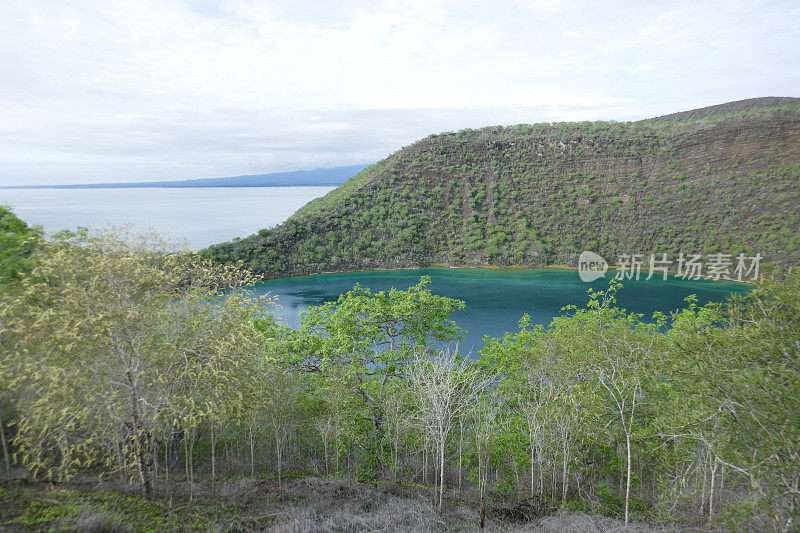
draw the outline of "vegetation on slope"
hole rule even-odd
[[[337,271],[449,264],[453,266],[542,266],[550,264],[575,264],[582,249],[594,250],[613,262],[620,253],[713,254],[762,254],[765,262],[777,267],[798,263],[800,250],[800,104],[758,108],[753,102],[718,108],[711,116],[631,122],[580,122],[491,127],[428,136],[368,168],[336,190],[302,208],[284,224],[232,242],[212,246],[204,253],[223,262],[243,261],[248,268],[270,277]]]
[[[791,97],[761,97],[735,101],[681,112],[674,113],[653,118],[646,120],[653,121],[673,121],[708,117],[714,115],[732,114],[759,108],[784,106],[797,104],[800,99]]]

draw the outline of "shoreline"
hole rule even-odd
[[[363,269],[330,271],[307,274],[301,274],[270,278],[266,278],[258,283],[263,283],[271,281],[281,280],[304,277],[367,272],[398,272],[406,270],[420,270],[430,268],[437,268],[455,270],[546,270],[579,271],[578,267],[573,267],[566,265],[548,265],[539,267],[514,265],[512,266],[455,266],[442,263],[433,263],[426,266],[420,266],[389,268]],[[696,281],[727,282],[751,286],[755,286],[754,282],[750,281],[741,281],[733,279],[717,279],[703,277],[695,279],[682,279],[682,281]],[[674,270],[668,270],[668,275],[672,278],[679,279]],[[612,272],[619,269],[609,266],[607,272]],[[643,271],[642,276],[648,273]]]

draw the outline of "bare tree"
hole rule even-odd
[[[381,398],[381,406],[383,411],[385,428],[385,437],[389,439],[392,450],[392,470],[395,477],[398,477],[400,443],[403,435],[409,427],[409,402],[407,396],[401,388],[386,388]]]
[[[326,408],[314,425],[322,440],[325,453],[326,470],[329,463],[329,454],[332,454],[336,475],[340,472],[340,461],[343,448],[348,438],[354,431],[353,427],[354,421],[352,417],[357,401],[353,391],[346,385],[346,381],[342,376],[346,373],[341,367],[334,367],[324,374],[322,379],[318,386],[317,391]]]
[[[530,485],[531,495],[535,494],[535,481],[539,480],[539,494],[542,494],[544,485],[543,460],[545,439],[544,434],[547,422],[547,405],[551,401],[554,391],[551,378],[548,374],[545,364],[532,367],[526,377],[523,390],[517,394],[517,403],[524,422],[525,436],[529,447],[530,457]],[[538,478],[535,473],[534,469],[538,469]]]
[[[496,428],[500,414],[500,402],[489,390],[484,394],[480,395],[470,412],[474,425],[474,431],[477,459],[478,457],[477,474],[480,503],[479,520],[479,525],[482,530],[485,523],[485,497],[487,481],[487,467],[489,456],[489,447],[497,433]]]
[[[629,522],[632,464],[632,438],[639,405],[642,400],[643,377],[653,346],[654,336],[644,337],[637,335],[635,331],[615,327],[612,334],[607,330],[600,333],[596,373],[599,386],[608,400],[605,406],[617,421],[625,439],[626,461],[625,506],[625,524]]]
[[[425,433],[433,440],[436,447],[439,474],[438,509],[442,511],[443,503],[445,452],[448,438],[456,421],[470,410],[488,383],[490,379],[473,367],[468,359],[460,357],[455,350],[444,349],[430,357],[416,356],[409,369],[409,379],[412,392],[416,401],[416,419]]]
[[[266,418],[273,431],[276,456],[279,487],[282,486],[283,452],[291,428],[295,421],[296,405],[300,392],[300,385],[296,376],[279,367],[277,365],[264,374],[263,378],[264,392],[264,406]]]

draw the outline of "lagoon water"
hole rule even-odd
[[[212,244],[250,235],[261,229],[275,225],[285,220],[305,203],[330,191],[332,187],[215,187],[211,188],[34,189],[0,189],[0,205],[11,205],[18,216],[29,223],[42,225],[47,232],[54,232],[64,228],[119,226],[130,224],[135,231],[145,231],[151,229],[170,234],[177,240],[187,239],[191,248],[200,249]]]
[[[149,188],[117,189],[0,189],[0,205],[10,204],[19,216],[30,223],[41,224],[48,232],[79,226],[98,227],[131,224],[134,230],[154,229],[188,239],[190,246],[196,249],[251,234],[260,229],[280,223],[305,203],[330,191],[332,187],[271,187],[267,188],[191,188],[171,189]],[[608,285],[603,278],[590,284],[581,282],[576,271],[541,269],[509,270],[426,268],[414,270],[359,272],[298,277],[269,281],[256,286],[257,292],[277,294],[282,308],[276,312],[290,326],[298,326],[300,313],[308,307],[334,300],[358,283],[374,290],[393,288],[405,289],[416,284],[424,274],[432,277],[432,292],[466,301],[466,308],[451,316],[469,334],[461,343],[461,351],[478,350],[483,346],[483,335],[500,336],[507,331],[516,331],[519,319],[527,312],[535,323],[547,324],[567,304],[585,305],[587,299],[586,290],[590,287],[598,290]],[[634,281],[627,281],[617,300],[621,306],[650,316],[654,311],[671,312],[683,306],[683,298],[696,293],[702,303],[721,300],[734,292],[745,292],[749,287],[741,284],[702,280],[690,281],[671,278]]]
[[[298,326],[300,313],[310,306],[336,300],[339,295],[351,289],[357,283],[376,291],[392,288],[405,289],[418,283],[421,276],[428,275],[432,279],[431,292],[466,301],[466,308],[453,314],[450,318],[467,331],[467,337],[459,344],[462,352],[477,352],[483,345],[483,335],[502,336],[505,331],[518,332],[517,322],[527,312],[534,323],[548,324],[567,303],[582,306],[588,301],[587,289],[602,290],[609,282],[603,278],[589,284],[580,281],[577,271],[550,269],[525,269],[515,270],[426,268],[413,270],[359,272],[308,276],[271,280],[255,286],[257,294],[271,293],[278,296],[278,302],[282,307],[275,312],[290,326]],[[721,301],[731,294],[749,291],[749,286],[732,282],[654,278],[647,281],[641,280],[626,280],[617,298],[619,306],[650,317],[657,310],[667,314],[685,306],[684,298],[691,294],[696,294],[701,304],[711,301]]]

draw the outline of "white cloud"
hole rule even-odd
[[[409,0],[296,2],[139,0],[85,1],[6,0],[0,10],[5,29],[0,34],[0,184],[75,182],[217,176],[370,162],[433,131],[506,123],[611,118],[638,118],[753,96],[795,96],[800,83],[800,38],[794,26],[800,14],[797,2],[554,2],[536,1],[500,2]]]

